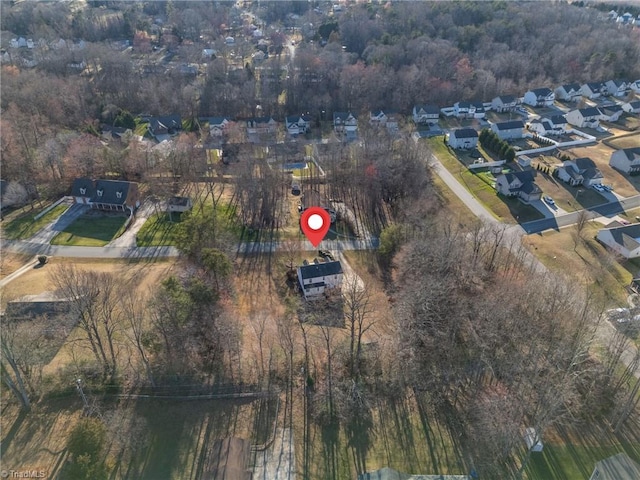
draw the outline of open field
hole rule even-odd
[[[45,207],[28,211],[24,213],[17,211],[5,218],[1,225],[3,235],[8,239],[26,239],[32,236],[47,225],[52,222],[65,212],[70,206],[62,204],[55,207],[47,213],[35,221],[34,216],[41,212]]]
[[[612,139],[607,142],[610,146],[616,149],[620,149],[636,147],[640,144],[640,132],[629,135],[621,136],[622,137]]]
[[[542,214],[535,208],[524,204],[515,198],[504,198],[498,195],[487,178],[469,171],[456,157],[454,153],[443,143],[442,137],[426,140],[436,156],[449,171],[482,203],[501,221],[508,223],[522,222],[526,222],[543,218]]]
[[[84,215],[76,220],[62,232],[52,239],[51,244],[56,245],[81,246],[103,246],[119,236],[126,220],[124,215],[113,216],[101,215],[103,216],[89,215]]]
[[[595,239],[595,235],[602,225],[591,221],[584,229],[583,234],[584,241],[575,242],[575,227],[564,228],[560,232],[550,231],[526,237],[523,242],[550,270],[562,275],[571,275],[571,281],[576,281],[588,288],[594,297],[606,307],[626,306],[626,287],[639,269],[633,260],[620,263]]]
[[[4,278],[14,272],[21,267],[27,263],[33,260],[34,257],[30,255],[19,254],[6,251],[3,251],[0,257],[0,279]]]

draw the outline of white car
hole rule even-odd
[[[595,184],[592,186],[596,191],[603,192],[605,191],[601,184]]]

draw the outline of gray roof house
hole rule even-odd
[[[594,470],[589,480],[636,480],[640,479],[640,465],[634,461],[625,453],[621,453],[607,458],[596,463]]]
[[[412,111],[412,115],[414,123],[419,124],[434,124],[438,123],[440,113],[440,109],[436,106],[430,105],[415,105]]]
[[[518,99],[513,95],[502,95],[494,98],[491,103],[492,105],[492,110],[499,112],[506,112],[515,110],[518,104]]]
[[[517,120],[513,121],[501,122],[496,123],[491,126],[492,131],[496,133],[498,137],[502,140],[519,139],[523,137],[524,124],[521,120]]]
[[[607,92],[606,86],[601,82],[590,82],[582,85],[580,91],[581,89],[581,95],[590,99],[599,98],[602,94]]]
[[[171,116],[153,117],[149,117],[148,132],[159,142],[165,140],[178,133],[182,128],[182,123],[180,115],[169,115]]]
[[[598,231],[596,236],[597,240],[618,254],[628,259],[640,257],[640,224],[632,224],[624,226],[617,226],[610,228],[604,228]]]
[[[598,108],[601,113],[601,120],[610,122],[614,122],[618,121],[623,112],[622,106],[617,104],[613,104],[611,105],[602,106]]]
[[[554,102],[555,98],[555,93],[549,88],[544,87],[530,90],[526,92],[523,98],[523,103],[530,105],[534,107],[539,107],[552,106]]]
[[[557,99],[565,101],[574,101],[578,100],[581,96],[580,85],[576,83],[562,85],[555,89],[555,94]]]
[[[86,178],[79,178],[73,181],[71,195],[76,203],[88,205],[95,209],[114,211],[132,211],[140,205],[139,196],[137,183],[133,182],[113,180],[97,180],[93,181]]]
[[[635,100],[623,104],[622,107],[623,111],[629,113],[633,113],[637,114],[640,113],[640,100]]]
[[[297,271],[299,283],[305,299],[313,299],[321,296],[327,291],[333,289],[338,288],[342,285],[343,271],[340,261],[330,261],[320,262],[316,260],[312,263],[304,265],[298,267]]]
[[[535,182],[535,170],[525,170],[523,171],[517,171],[501,174],[496,177],[496,188],[497,192],[508,197],[516,197],[526,203],[541,199],[542,192]]]
[[[579,127],[585,127],[594,128],[598,127],[602,115],[599,109],[595,107],[589,107],[587,108],[576,109],[567,113],[566,116],[567,121],[572,125]]]
[[[460,149],[466,149],[475,148],[477,145],[479,136],[477,131],[472,128],[463,128],[454,130],[447,135],[447,141],[449,145],[453,148]]]
[[[610,158],[609,165],[625,173],[633,175],[640,173],[640,147],[633,147],[631,148],[621,149],[614,152]]]
[[[593,161],[589,157],[584,157],[573,160],[564,161],[562,166],[558,168],[558,177],[565,182],[573,186],[581,185],[590,186],[597,184],[601,184],[603,177],[601,172]]]

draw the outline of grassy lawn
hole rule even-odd
[[[34,216],[41,212],[45,208],[36,209],[20,215],[8,221],[3,222],[2,229],[4,234],[7,239],[26,239],[31,237],[41,229],[64,213],[70,206],[62,204],[55,207],[37,220],[34,220]]]
[[[166,212],[162,212],[149,217],[137,234],[137,246],[142,247],[171,245],[175,246],[177,241],[176,237],[178,228],[181,221],[181,213],[175,212],[170,215]]]
[[[472,173],[457,159],[454,152],[443,143],[442,136],[426,140],[433,152],[441,162],[456,178],[463,185],[500,220],[504,222],[526,222],[543,218],[542,214],[535,208],[524,204],[517,199],[500,197],[491,185],[493,182],[486,176]]]
[[[618,149],[637,147],[640,143],[640,132],[629,135],[626,135],[612,139],[609,139],[606,143],[613,148]]]
[[[86,215],[79,218],[51,241],[52,245],[81,246],[103,246],[119,236],[126,220],[126,216],[88,216]]]
[[[618,263],[602,245],[595,240],[595,236],[602,225],[591,221],[585,228],[583,234],[584,242],[579,242],[574,252],[575,243],[574,238],[576,229],[572,227],[564,228],[560,232],[550,231],[528,236],[523,242],[550,270],[563,274],[569,273],[578,281],[588,287],[596,299],[611,307],[626,305],[626,288],[638,268],[631,262]]]

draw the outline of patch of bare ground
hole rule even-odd
[[[35,258],[31,255],[20,254],[4,251],[0,256],[0,279],[4,278],[17,270]]]

